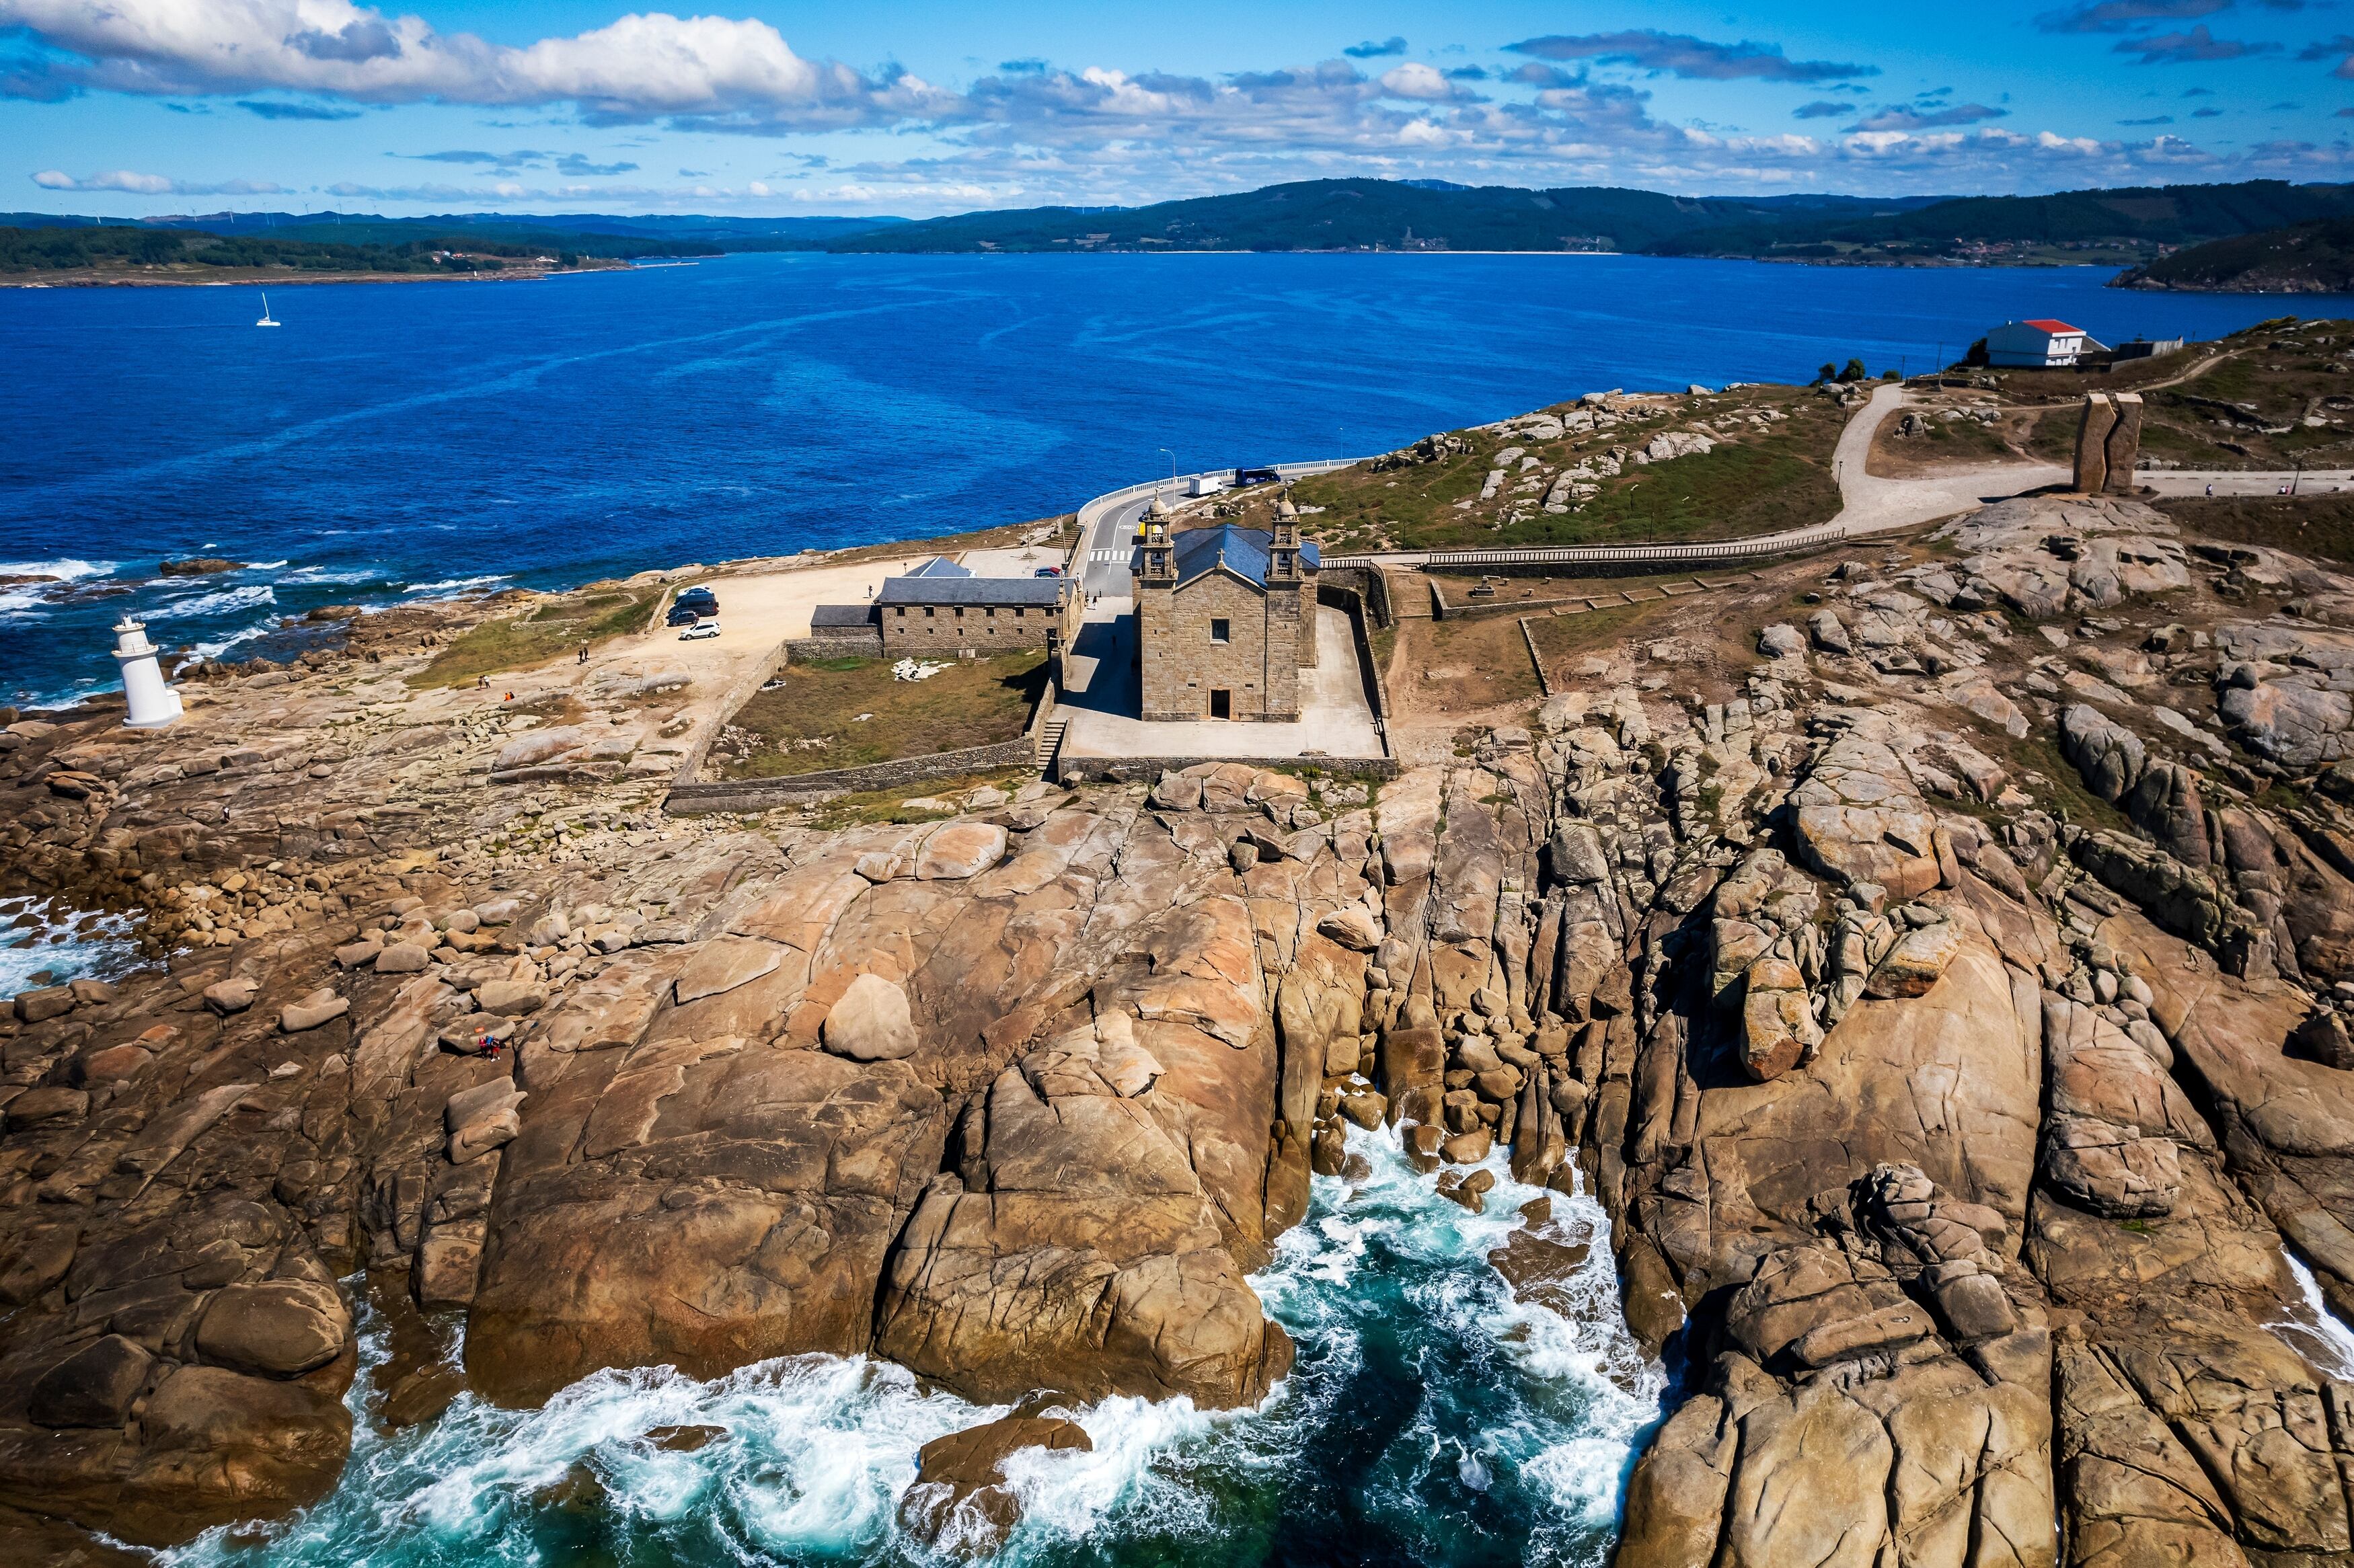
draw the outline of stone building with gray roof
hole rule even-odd
[[[1227,524],[1171,535],[1154,526],[1140,547],[1134,581],[1142,718],[1148,721],[1245,720],[1295,721],[1301,715],[1299,671],[1317,664],[1315,628],[1317,546],[1299,538],[1296,515],[1288,499],[1280,504],[1271,531]]]

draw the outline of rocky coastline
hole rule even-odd
[[[1602,1202],[1628,1325],[1680,1377],[1626,1489],[1620,1564],[2338,1563],[2354,1553],[2354,1377],[2303,1291],[2354,1312],[2354,577],[2262,546],[2207,544],[2135,500],[2033,496],[1990,505],[1903,544],[1779,566],[1691,608],[1691,626],[1592,650],[1534,713],[1469,726],[1391,781],[1204,765],[1140,785],[974,785],[907,820],[665,815],[664,786],[724,712],[650,643],[504,677],[499,693],[409,686],[435,643],[429,625],[194,687],[181,725],[139,734],[99,709],[11,725],[0,760],[7,891],[136,914],[155,961],[129,976],[23,992],[0,1040],[0,1536],[43,1559],[72,1531],[152,1546],[303,1507],[334,1487],[349,1450],[360,1298],[399,1324],[464,1321],[464,1384],[492,1402],[534,1404],[599,1369],[668,1365],[705,1376],[797,1351],[874,1355],[1013,1415],[928,1448],[907,1529],[1005,1529],[1004,1455],[1085,1443],[1055,1409],[1119,1393],[1227,1409],[1264,1401],[1293,1354],[1248,1281],[1360,1139],[1394,1139],[1447,1197],[1480,1209],[1499,1171]],[[459,1388],[419,1375],[400,1419],[429,1419]]]

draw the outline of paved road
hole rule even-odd
[[[1867,461],[1873,437],[1883,420],[1907,401],[1907,388],[1890,383],[1880,385],[1843,429],[1833,455],[1843,506],[1830,521],[1779,533],[1718,542],[1389,552],[1325,556],[1325,565],[1336,567],[1469,567],[1518,563],[1595,567],[1699,566],[1771,557],[1913,526],[2026,492],[2069,482],[2073,471],[2060,464],[2020,462],[1996,464],[1953,474],[1901,479],[1871,474]],[[1129,561],[1135,525],[1157,489],[1148,482],[1100,496],[1082,509],[1079,569],[1089,596],[1126,596],[1130,588]],[[2285,471],[2146,471],[2138,477],[2160,494],[2273,494],[2295,477],[2299,493],[2354,490],[2354,470],[2306,471],[2298,478]],[[1362,459],[1281,466],[1286,477],[1327,471]],[[1184,480],[1169,488],[1182,493]]]
[[[1156,494],[1165,494],[1173,505],[1184,493],[1188,482],[1195,476],[1190,474],[1124,487],[1090,501],[1079,511],[1079,543],[1071,567],[1090,599],[1104,597],[1126,597],[1130,593],[1134,539],[1138,522]],[[1342,459],[1277,465],[1285,478],[1297,478],[1350,466],[1358,460]],[[1213,471],[1230,475],[1231,470]]]
[[[1842,497],[1842,510],[1829,522],[1770,535],[1718,542],[1382,553],[1327,557],[1328,566],[1461,567],[1511,564],[1543,564],[1568,567],[1691,566],[1768,557],[1821,546],[1848,538],[1902,529],[2070,478],[2069,471],[2053,464],[2002,464],[1956,475],[1910,479],[1885,478],[1869,473],[1867,459],[1872,439],[1882,421],[1906,400],[1903,387],[1882,384],[1850,418],[1835,448],[1834,461]]]

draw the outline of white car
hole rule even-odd
[[[679,641],[688,641],[716,639],[722,634],[720,627],[716,620],[701,620],[684,629],[679,633]]]

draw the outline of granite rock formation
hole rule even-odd
[[[1674,683],[1604,673],[1379,786],[1228,765],[1178,769],[1146,786],[968,788],[917,822],[664,817],[636,750],[528,774],[514,715],[401,684],[399,662],[231,683],[163,735],[122,733],[101,715],[16,726],[0,764],[16,885],[143,909],[159,961],[129,977],[29,990],[0,1037],[0,1506],[144,1542],[297,1506],[332,1486],[346,1454],[355,1287],[465,1319],[467,1381],[489,1399],[530,1403],[599,1368],[667,1362],[704,1374],[798,1351],[874,1353],[1017,1414],[940,1446],[902,1510],[919,1534],[979,1541],[1007,1526],[1006,1455],[1075,1441],[1055,1408],[1116,1393],[1252,1404],[1287,1371],[1291,1348],[1247,1282],[1355,1139],[1394,1137],[1457,1202],[1483,1208],[1494,1171],[1600,1198],[1630,1328],[1688,1373],[1628,1483],[1622,1564],[2326,1563],[2353,1553],[2354,1385],[2313,1333],[2292,1255],[2341,1312],[2354,1308],[2354,833],[2338,633],[2305,610],[2335,591],[2317,568],[2201,546],[2132,501],[2037,497],[1981,509],[1940,545],[1779,568],[1723,661]],[[563,729],[691,748],[695,699],[564,669]],[[1806,630],[1757,644],[1806,591]]]

